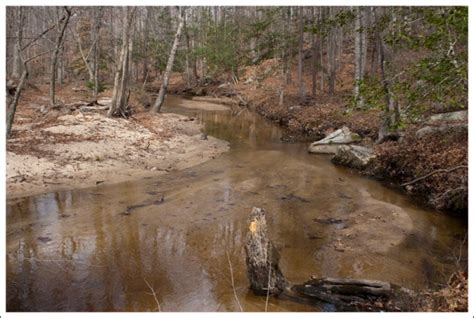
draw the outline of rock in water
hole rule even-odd
[[[338,147],[338,149],[331,161],[334,163],[358,169],[365,169],[376,157],[374,154],[372,149],[360,146],[352,145],[343,145]]]
[[[260,208],[254,207],[251,212],[248,223],[248,231],[245,248],[246,254],[246,261],[248,277],[250,282],[251,288],[255,294],[266,295],[269,289],[269,294],[276,295],[282,293],[288,284],[279,267],[279,254],[269,239],[266,222],[265,211]]]
[[[333,132],[323,139],[312,143],[309,147],[308,151],[311,153],[336,153],[338,146],[344,144],[348,144],[360,141],[362,138],[356,133],[351,132],[348,127],[345,126]]]
[[[308,150],[310,152],[308,153],[327,154],[335,154],[340,146],[340,145],[335,144],[331,145],[332,144],[325,145],[327,144],[321,145],[315,145],[311,144]]]

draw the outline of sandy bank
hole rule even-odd
[[[117,118],[107,118],[104,114],[92,113],[77,112],[61,116],[49,123],[21,124],[14,125],[13,137],[7,141],[6,171],[6,186],[8,198],[37,194],[52,191],[97,186],[159,175],[174,170],[183,169],[211,159],[228,150],[229,146],[227,142],[210,137],[205,138],[200,131],[200,126],[188,117],[175,114],[158,114],[140,113],[128,120]]]
[[[179,99],[178,106],[189,109],[196,109],[208,111],[225,111],[229,110],[229,107],[224,105],[230,99],[216,98],[206,98],[194,97],[191,99]]]

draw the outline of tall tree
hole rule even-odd
[[[56,84],[57,66],[58,58],[61,48],[64,42],[64,34],[71,16],[71,10],[67,7],[63,7],[66,14],[61,26],[60,30],[56,39],[56,44],[53,52],[51,65],[50,92],[50,105],[53,106],[56,104],[56,98],[55,94]]]
[[[367,36],[366,25],[366,16],[364,7],[357,6],[356,10],[354,26],[354,55],[355,63],[354,81],[353,92],[355,104],[356,107],[362,107],[364,103],[363,99],[360,93],[360,89],[364,76],[365,66],[366,62],[367,40],[366,41]]]
[[[316,38],[316,33],[314,29],[313,29],[311,33],[312,53],[312,62],[311,66],[312,74],[312,87],[311,92],[313,97],[316,97],[317,85],[316,77],[317,75],[318,53],[317,43]],[[315,23],[319,23],[319,21],[316,17],[316,8],[312,6],[312,14],[311,14],[313,22],[318,21]]]
[[[124,113],[128,98],[128,86],[130,50],[131,46],[130,34],[136,7],[122,7],[122,23],[123,27],[122,34],[122,44],[120,58],[115,72],[114,81],[114,85],[112,95],[112,101],[107,115],[110,117],[115,116],[125,116]]]
[[[21,53],[31,46],[55,27],[55,25],[52,25],[33,38],[26,44],[22,46],[18,53],[19,58],[22,65],[22,73],[20,77],[18,85],[15,87],[10,87],[7,83],[7,112],[6,121],[7,119],[6,128],[6,133],[8,139],[10,136],[18,102],[29,74],[28,63],[46,54],[50,53],[49,50],[39,53],[24,60]],[[57,23],[59,24],[67,19],[67,15],[62,17],[62,19]],[[23,22],[18,26],[23,28]],[[13,94],[11,93],[13,90]]]
[[[179,43],[182,31],[184,24],[184,20],[185,8],[179,8],[179,20],[178,25],[171,50],[165,71],[163,75],[161,84],[158,96],[151,110],[153,112],[159,112],[163,104],[166,93],[170,75],[172,70],[176,53]]]
[[[298,12],[299,19],[298,30],[299,35],[298,48],[298,78],[299,94],[299,98],[303,100],[305,93],[303,78],[303,66],[304,58],[303,54],[304,34],[304,18],[303,13],[304,13],[303,9],[305,9],[301,6],[300,5]]]
[[[97,100],[98,96],[100,83],[99,78],[99,66],[100,60],[99,62],[100,54],[100,32],[101,24],[103,13],[103,7],[98,7],[94,12],[94,20],[92,28],[92,48],[93,62],[92,60],[93,65],[92,70],[93,68],[93,100]]]
[[[16,26],[17,30],[15,39],[14,43],[13,56],[13,64],[12,77],[17,79],[21,77],[23,64],[21,58],[21,49],[23,36],[24,22],[25,18],[24,13],[24,8],[20,7],[15,7],[16,19]]]
[[[385,97],[385,106],[382,115],[377,142],[380,143],[388,139],[394,139],[398,138],[398,128],[400,121],[400,112],[398,100],[395,95],[392,88],[393,83],[392,82],[394,78],[392,61],[393,59],[393,53],[390,47],[386,44],[384,39],[378,31],[377,38],[379,42],[379,46],[380,58],[379,56],[383,89]],[[396,19],[393,8],[390,8],[389,15],[390,21],[388,29],[392,36],[394,36],[395,30],[393,23]]]

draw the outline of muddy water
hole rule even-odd
[[[148,284],[155,290],[162,311],[239,311],[232,288],[227,254],[233,268],[236,292],[244,311],[262,311],[265,307],[265,299],[248,292],[243,244],[246,232],[246,217],[253,206],[266,208],[272,238],[280,250],[282,271],[291,281],[300,282],[313,275],[378,279],[389,281],[417,290],[436,287],[445,283],[462,253],[461,262],[465,262],[465,249],[462,244],[467,229],[462,221],[419,206],[409,198],[348,170],[331,164],[327,156],[307,155],[306,145],[280,143],[281,130],[245,110],[233,116],[230,112],[206,112],[179,108],[180,99],[170,99],[164,110],[188,114],[203,123],[207,134],[230,141],[231,150],[220,157],[189,169],[170,173],[161,177],[111,186],[104,185],[89,189],[60,192],[9,200],[7,204],[7,311],[156,311],[157,305]],[[334,308],[293,302],[283,298],[271,298],[268,309],[274,311],[320,311]]]

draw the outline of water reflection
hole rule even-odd
[[[421,289],[445,282],[456,264],[452,251],[459,251],[466,228],[459,220],[419,207],[409,199],[371,180],[362,178],[343,168],[332,165],[325,156],[308,156],[304,145],[289,145],[280,143],[281,132],[278,128],[246,111],[235,117],[226,112],[209,113],[175,108],[169,109],[191,115],[204,124],[207,134],[231,141],[231,151],[214,160],[186,170],[174,172],[158,178],[81,190],[59,192],[13,200],[7,204],[7,311],[151,311],[157,307],[146,281],[152,286],[159,298],[162,311],[238,311],[231,286],[227,253],[233,266],[237,294],[246,311],[263,311],[266,300],[249,293],[245,269],[244,243],[248,212],[255,205],[267,209],[271,235],[281,254],[281,267],[291,281],[302,281],[313,275],[383,279],[415,289]],[[315,311],[332,309],[271,298],[269,309],[275,311]],[[130,215],[123,214],[127,207],[151,201],[163,193],[166,202],[159,205],[147,205],[134,209]],[[343,226],[324,225],[314,219],[344,219]],[[341,241],[346,249],[339,251],[334,248]]]

